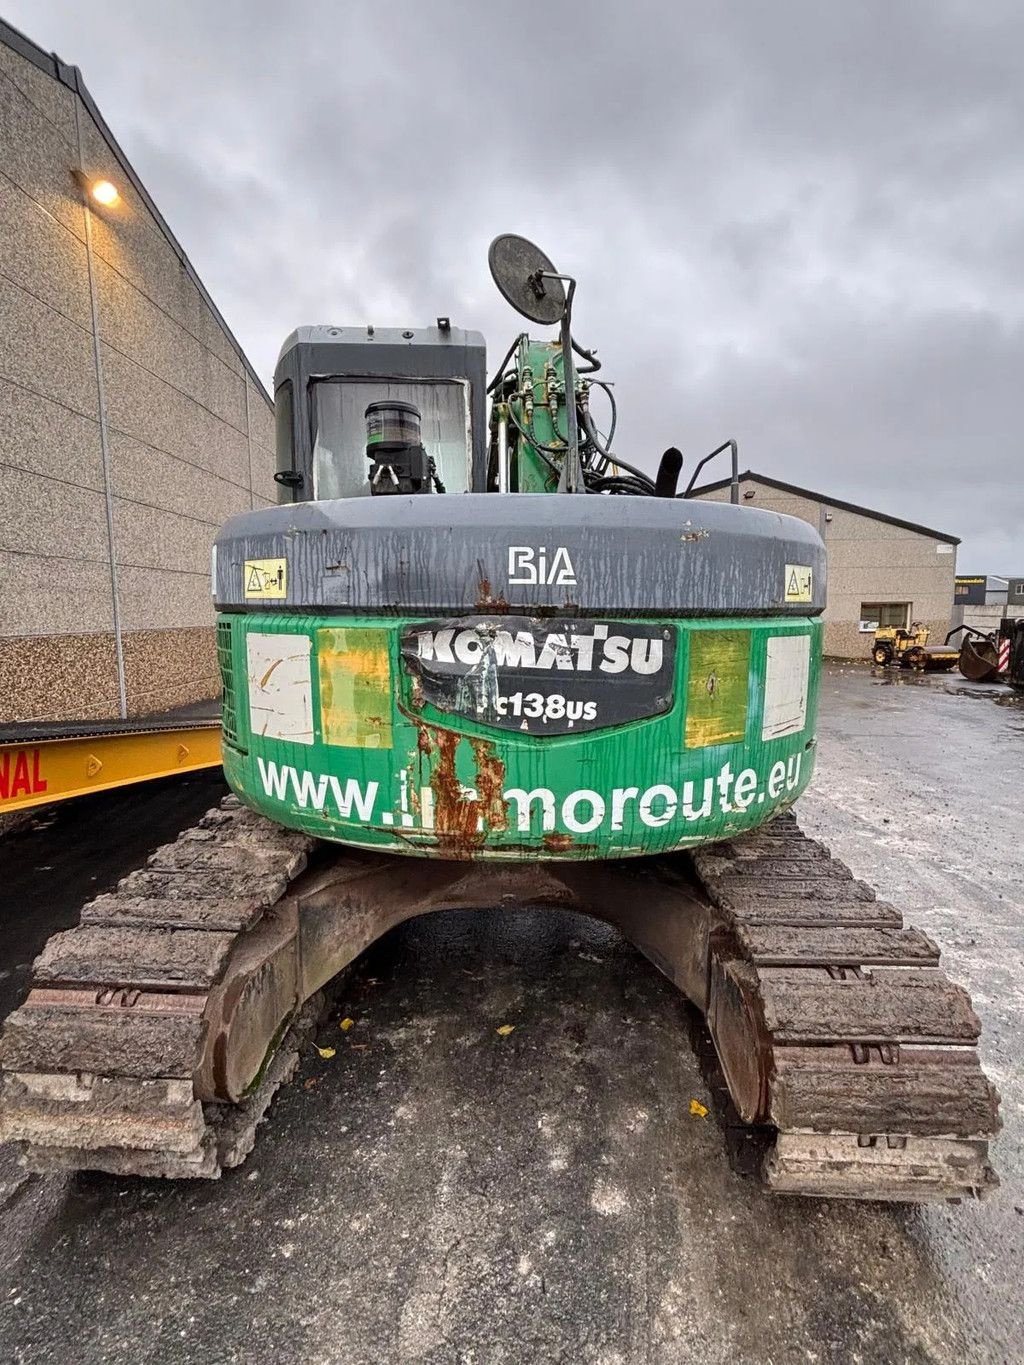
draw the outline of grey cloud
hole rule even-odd
[[[7,0],[10,20],[81,67],[98,102],[255,364],[269,378],[281,338],[299,321],[421,323],[442,312],[486,332],[496,358],[519,325],[486,277],[486,242],[502,229],[533,235],[579,282],[580,339],[599,348],[620,400],[622,454],[650,467],[667,442],[695,456],[731,433],[754,468],[963,535],[962,570],[1024,570],[1021,373],[1024,359],[1024,106],[1024,10],[1008,0],[868,0],[856,6],[662,3],[563,5],[527,0],[512,8],[464,0],[336,5],[247,3],[75,4],[70,0]]]

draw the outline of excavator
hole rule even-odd
[[[818,532],[801,520],[739,505],[735,441],[700,459],[682,492],[680,451],[666,450],[653,477],[614,448],[614,392],[571,330],[575,283],[525,238],[504,234],[490,245],[489,266],[500,293],[540,334],[520,333],[488,380],[484,339],[440,317],[432,328],[302,326],[284,342],[275,376],[278,505],[232,518],[217,536],[212,559],[226,776],[233,795],[82,911],[79,927],[54,935],[35,963],[31,988],[0,1039],[0,1139],[20,1143],[33,1170],[95,1169],[145,1177],[210,1178],[245,1159],[275,1090],[293,1074],[332,979],[391,927],[425,912],[491,906],[577,909],[615,926],[703,1012],[731,1106],[763,1139],[762,1179],[778,1194],[899,1201],[958,1200],[986,1195],[997,1183],[987,1150],[998,1125],[998,1096],[978,1062],[979,1023],[967,994],[943,973],[936,945],[797,825],[792,809],[813,775],[826,563]],[[732,453],[731,502],[689,497],[707,460]],[[606,433],[594,416],[611,404]]]

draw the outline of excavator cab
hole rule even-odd
[[[482,334],[453,327],[447,318],[439,318],[435,326],[412,329],[306,326],[296,329],[283,343],[275,373],[277,469],[275,476],[282,503],[323,502],[382,495],[483,492],[486,486],[486,349]]]

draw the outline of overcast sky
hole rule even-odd
[[[80,68],[97,103],[254,364],[269,384],[280,340],[299,322],[426,324],[442,313],[486,334],[493,364],[518,329],[518,320],[490,285],[486,244],[502,230],[527,234],[579,280],[575,332],[599,352],[620,401],[620,454],[651,469],[664,446],[678,443],[690,463],[729,435],[739,439],[742,465],[961,536],[960,572],[1024,571],[1024,9],[1019,0],[802,0],[797,3],[580,0],[400,0],[268,3],[264,0],[90,0],[0,0],[5,18]]]

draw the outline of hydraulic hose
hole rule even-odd
[[[602,444],[598,435],[589,411],[583,410],[583,424],[589,441],[602,456],[621,468],[625,469],[643,483],[652,495],[654,491],[654,481],[649,475],[633,466],[611,451]]]

